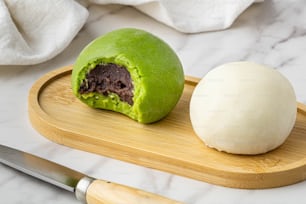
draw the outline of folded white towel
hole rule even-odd
[[[0,65],[21,65],[36,64],[52,58],[66,48],[85,23],[88,16],[88,10],[73,0],[0,0]],[[238,16],[249,6],[256,0],[158,0],[89,0],[90,3],[106,4],[113,3],[131,5],[152,17],[182,32],[191,33],[216,30],[228,28]]]
[[[42,62],[52,58],[62,51],[71,41],[79,31],[86,21],[88,14],[87,10],[73,0],[14,0],[0,0],[0,65],[21,65],[34,64]]]
[[[216,30],[228,28],[241,13],[253,3],[257,0],[89,0],[92,2],[100,4],[116,3],[121,4],[131,5],[135,7],[150,16],[182,32],[188,33],[192,33]]]

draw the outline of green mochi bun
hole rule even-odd
[[[182,66],[178,57],[168,44],[157,37],[145,31],[131,28],[126,28],[113,31],[97,38],[84,48],[78,57],[73,67],[72,76],[72,89],[76,97],[89,106],[95,108],[110,110],[124,114],[133,119],[141,123],[151,123],[159,120],[166,116],[176,105],[182,94],[184,86],[184,75]],[[109,93],[108,96],[95,92],[79,94],[80,86],[86,77],[86,74],[100,64],[111,64],[109,63],[125,67],[130,74],[133,86],[133,104],[131,105],[125,101],[121,101],[119,96],[115,93]]]

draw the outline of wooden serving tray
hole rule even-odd
[[[71,147],[156,169],[223,186],[239,188],[268,188],[292,184],[304,180],[306,176],[306,106],[298,102],[297,118],[295,126],[290,136],[282,146],[268,153],[254,156],[247,156],[224,153],[207,147],[194,133],[189,118],[189,103],[192,92],[199,79],[187,77],[183,95],[174,110],[164,119],[156,123],[145,125],[134,121],[123,115],[111,111],[92,109],[78,100],[72,93],[70,81],[71,73],[71,65],[48,73],[35,83],[30,91],[28,101],[29,114],[33,127],[45,137],[57,143]]]

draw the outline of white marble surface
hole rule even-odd
[[[260,190],[247,190],[226,188],[154,170],[93,154],[73,149],[50,142],[33,129],[28,119],[27,104],[27,95],[32,84],[45,73],[65,65],[72,64],[80,51],[85,45],[98,36],[116,28],[127,27],[136,27],[150,31],[168,42],[176,51],[184,66],[185,74],[201,77],[216,66],[226,62],[245,60],[250,60],[275,67],[289,79],[295,89],[298,101],[306,103],[306,9],[306,0],[278,1],[274,0],[254,5],[241,15],[230,29],[222,31],[189,35],[180,33],[150,18],[131,7],[127,7],[115,5],[105,6],[89,6],[90,16],[87,23],[67,49],[60,55],[44,63],[31,66],[0,66],[0,91],[1,95],[0,104],[0,144],[11,146],[43,157],[96,177],[132,186],[156,193],[191,204],[210,203],[291,203],[305,203],[306,182],[279,188]],[[72,194],[0,165],[0,203],[7,204],[70,204],[79,203]]]

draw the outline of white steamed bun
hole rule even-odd
[[[296,97],[293,89],[289,81],[277,71],[269,67],[249,62],[234,62],[219,66],[208,73],[199,83],[193,92],[190,104],[190,116],[193,128],[196,134],[204,141],[207,146],[214,148],[220,151],[237,154],[258,154],[267,152],[281,145],[286,139],[290,133],[295,123],[297,108]]]

